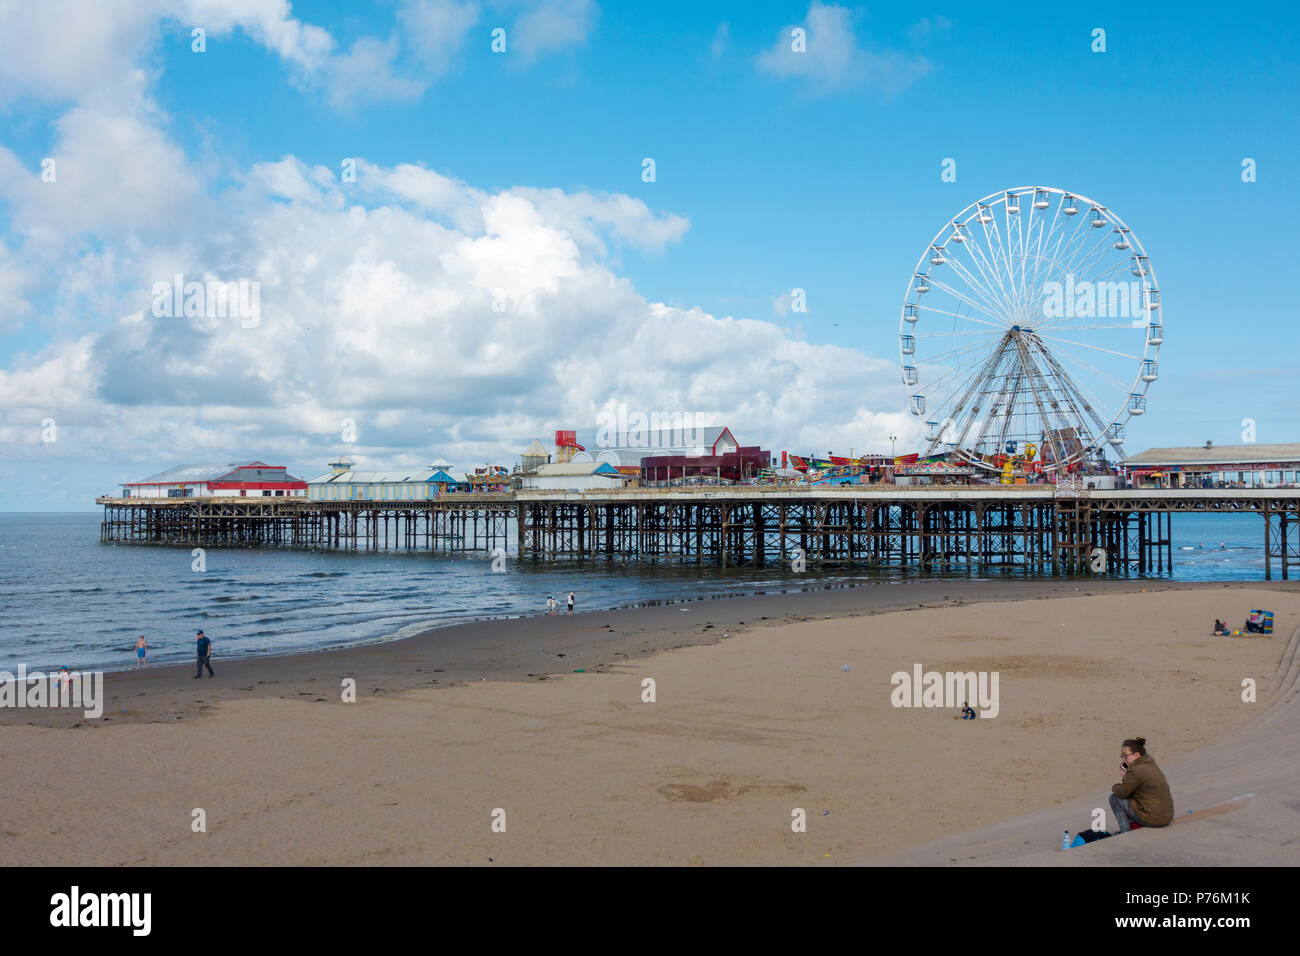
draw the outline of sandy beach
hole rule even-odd
[[[1300,591],[1290,584],[1177,584],[1061,581],[930,581],[734,598],[637,609],[462,625],[387,644],[290,657],[223,661],[215,633],[213,679],[192,680],[190,666],[107,675],[105,716],[95,721],[67,711],[0,710],[5,803],[0,856],[9,865],[451,864],[486,865],[855,864],[1066,801],[1114,782],[1118,741],[1140,733],[1161,762],[1208,746],[1248,724],[1254,712],[1240,697],[1243,677],[1257,678],[1261,701],[1300,616]],[[962,722],[951,708],[893,707],[891,674],[926,670],[999,673],[998,716]],[[1215,616],[1239,623],[1252,606],[1275,610],[1275,634],[1244,640],[1210,636]],[[357,702],[341,701],[343,679],[356,679]],[[806,833],[791,832],[794,809],[806,812]],[[204,811],[207,833],[190,829],[195,809]],[[654,680],[655,701],[643,701],[645,679]]]

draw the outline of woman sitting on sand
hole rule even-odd
[[[1217,636],[1223,636],[1229,634],[1229,629],[1226,623],[1216,618],[1214,628],[1213,634]]]
[[[1145,750],[1146,739],[1139,737],[1123,741],[1121,748],[1121,782],[1113,785],[1110,803],[1121,834],[1137,827],[1164,827],[1171,823],[1174,810],[1171,792],[1165,776]]]

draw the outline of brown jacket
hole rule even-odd
[[[1150,755],[1143,755],[1136,758],[1129,766],[1128,771],[1121,782],[1113,785],[1112,790],[1119,797],[1129,799],[1131,808],[1144,825],[1162,827],[1171,823],[1174,813],[1174,806],[1170,789],[1164,775]]]

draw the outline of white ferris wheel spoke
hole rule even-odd
[[[918,311],[927,312],[950,316],[965,322],[972,322],[977,324],[989,326],[991,331],[1001,332],[1005,330],[1005,324],[992,322],[986,319],[977,318],[973,315],[960,313],[942,309],[932,306],[918,305]],[[952,332],[937,332],[931,334],[938,335],[955,334]],[[927,333],[916,333],[920,336],[927,336]]]
[[[914,337],[917,339],[944,338],[961,335],[999,335],[1004,333],[1004,328],[991,328],[989,329],[969,329],[935,332],[915,333]],[[942,313],[965,319],[966,316],[955,313],[944,312]]]
[[[1046,241],[1050,240],[1050,236],[1055,233],[1060,215],[1060,210],[1064,197],[1059,197],[1053,215],[1050,229],[1040,229],[1038,244],[1036,248],[1034,273],[1031,281],[1031,286],[1036,288],[1038,284],[1038,278],[1044,263],[1043,254],[1043,247]]]
[[[1122,392],[1125,399],[1132,392],[1132,383],[1126,383],[1107,372],[1088,362],[1072,350],[1063,348],[1059,350],[1070,356],[1073,361]]]
[[[1135,355],[1086,343],[1067,339],[1063,339],[1056,336],[1041,335],[1040,337],[1065,344],[1075,346],[1091,349],[1139,362],[1144,358],[1140,355]]]
[[[985,245],[981,248],[972,235],[972,240],[968,241],[971,247],[967,251],[976,267],[990,284],[996,284],[1002,301],[1003,308],[1008,316],[1014,312],[1012,300],[999,271],[991,257],[993,253],[988,233],[987,224],[982,224]]]
[[[1001,307],[997,295],[982,282],[976,279],[956,257],[951,255],[946,255],[946,265],[950,266],[961,275],[969,288],[979,293],[980,297],[989,308],[995,312]],[[966,243],[958,243],[957,246],[964,246]]]
[[[973,309],[981,312],[997,322],[1000,318],[995,312],[991,311],[981,303],[976,301],[952,288],[942,281],[929,276],[928,281],[932,287],[938,287],[953,297],[965,303]]]

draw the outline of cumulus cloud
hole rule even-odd
[[[908,87],[930,71],[932,65],[925,57],[894,50],[871,50],[860,45],[854,29],[854,14],[846,8],[813,0],[803,23],[782,28],[774,45],[758,57],[758,67],[773,76],[803,80],[810,91],[824,93],[855,86],[866,86],[885,95],[893,95]],[[802,44],[797,44],[793,32],[803,30]]]
[[[861,448],[900,425],[867,409],[899,405],[890,385],[893,364],[850,350],[801,342],[771,323],[648,302],[604,261],[599,248],[613,238],[659,244],[685,230],[685,219],[658,214],[629,199],[523,188],[486,192],[428,171],[363,165],[360,179],[376,181],[366,203],[335,201],[346,188],[328,171],[289,157],[255,168],[225,202],[234,235],[220,241],[200,234],[123,256],[118,260],[119,318],[94,336],[50,348],[0,373],[0,395],[13,402],[15,420],[29,424],[76,397],[80,416],[100,422],[79,432],[87,453],[158,464],[161,458],[202,458],[217,434],[234,445],[283,448],[282,457],[319,463],[336,449],[342,420],[355,419],[361,436],[353,453],[381,462],[438,454],[463,462],[501,458],[556,427],[588,425],[611,400],[649,409],[730,409],[726,420],[746,441],[817,446],[852,432]],[[256,327],[244,328],[237,318],[154,316],[149,289],[178,272],[189,278],[250,279],[261,284],[261,317]],[[437,221],[429,209],[471,209],[459,225]],[[160,446],[159,416],[183,426]]]
[[[73,107],[54,124],[58,135],[50,156],[54,161],[52,182],[42,181],[40,169],[26,171],[10,152],[0,147],[0,198],[12,203],[14,226],[22,232],[65,236],[88,233],[170,230],[200,193],[200,184],[182,150],[170,141],[161,130],[132,113],[105,113],[86,107]]]
[[[140,98],[149,80],[140,63],[145,53],[157,42],[159,22],[167,6],[165,0],[144,0],[132,3],[101,3],[96,0],[44,0],[38,3],[5,0],[0,3],[0,103],[26,96],[42,101],[74,101],[102,106],[118,106]]]

